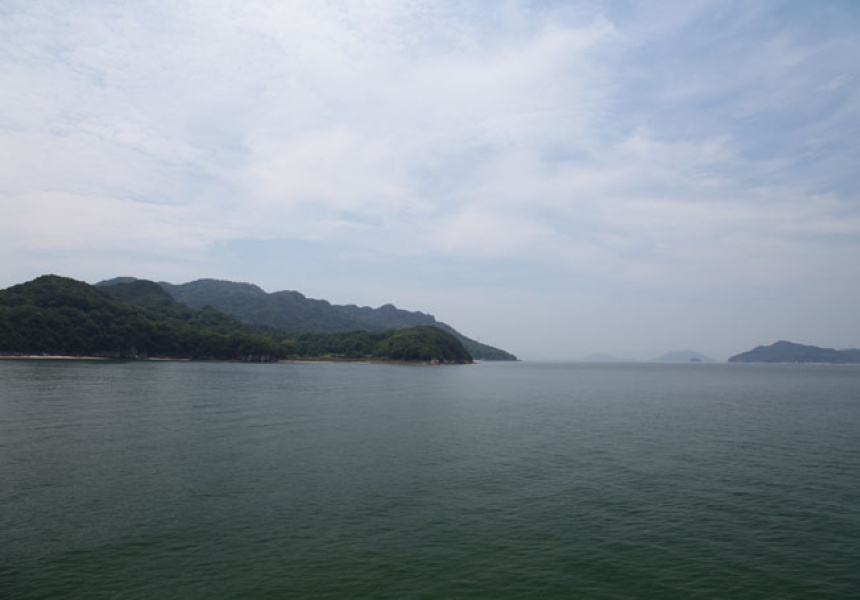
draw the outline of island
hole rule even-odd
[[[712,358],[696,351],[692,350],[679,350],[668,352],[651,360],[651,362],[673,363],[711,363],[715,361]]]
[[[473,358],[460,340],[443,329],[431,326],[419,326],[388,330],[290,334],[275,328],[249,324],[212,308],[192,308],[176,300],[157,283],[144,280],[131,280],[100,288],[66,277],[47,275],[0,291],[0,355],[7,357],[47,356],[137,359],[229,360],[263,362],[312,360],[374,361],[440,364],[469,364]]]
[[[430,326],[446,331],[458,339],[475,359],[493,361],[518,360],[513,354],[470,338],[430,314],[400,309],[388,302],[377,308],[332,304],[326,300],[309,298],[297,291],[280,291],[268,293],[255,284],[209,279],[199,279],[188,283],[174,284],[161,281],[156,283],[175,300],[189,307],[197,309],[212,308],[250,325],[277,330],[292,336],[308,333],[343,333],[357,331],[380,332],[422,326]],[[133,277],[118,277],[98,282],[95,286],[109,293],[114,293],[113,287],[138,281]]]
[[[749,351],[730,357],[728,362],[741,363],[811,363],[834,364],[860,364],[860,349],[847,349],[839,350],[831,348],[823,348],[811,345],[806,345],[781,340],[768,346],[759,346]]]

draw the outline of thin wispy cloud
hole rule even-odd
[[[433,312],[467,332],[482,332],[521,354],[577,356],[591,351],[662,350],[701,344],[703,352],[728,353],[777,330],[791,319],[767,320],[768,313],[807,319],[819,312],[821,339],[799,339],[829,345],[860,345],[860,325],[839,328],[834,314],[860,297],[860,173],[860,80],[856,71],[860,12],[853,3],[739,2],[502,2],[169,2],[123,3],[8,2],[0,11],[0,245],[5,257],[0,278],[8,285],[51,270],[91,280],[122,274],[178,280],[207,276],[256,280],[271,289],[296,289],[342,301],[387,303]],[[722,333],[731,322],[759,323],[728,340]],[[516,315],[531,311],[558,314],[555,324]],[[509,322],[499,325],[488,305],[502,306]],[[559,328],[579,333],[547,345]]]

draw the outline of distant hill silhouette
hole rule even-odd
[[[853,349],[839,350],[795,343],[782,340],[768,346],[759,346],[752,350],[730,357],[728,362],[761,363],[819,363],[842,364],[860,364],[860,349]]]
[[[698,352],[691,350],[679,350],[677,351],[668,352],[656,358],[652,359],[652,362],[682,363],[699,362],[714,362],[714,359]]]
[[[334,305],[325,300],[311,299],[296,291],[266,292],[256,285],[211,279],[201,279],[183,284],[159,283],[174,299],[194,308],[211,307],[249,324],[274,328],[290,334],[313,333],[335,333],[361,330],[373,332],[421,326],[431,326],[444,330],[460,340],[474,358],[486,360],[516,360],[515,355],[468,338],[449,325],[438,321],[432,315],[398,309],[390,303],[375,309],[353,305]],[[120,283],[127,284],[135,278],[122,277],[96,283],[96,287],[103,288]]]

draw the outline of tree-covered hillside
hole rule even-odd
[[[128,280],[101,288],[68,278],[49,275],[0,291],[0,355],[25,355],[98,356],[118,358],[173,358],[239,360],[274,360],[284,358],[326,358],[429,361],[435,359],[444,362],[471,362],[471,357],[453,336],[436,328],[423,328],[372,332],[368,331],[290,336],[281,331],[250,326],[214,309],[194,309],[175,300],[157,283],[141,280]],[[402,342],[385,344],[390,338],[404,336],[422,350],[404,353]]]
[[[201,359],[270,359],[279,353],[278,340],[266,334],[258,332],[234,319],[214,310],[195,310],[159,295],[153,282],[136,282],[115,287],[113,292],[119,299],[83,282],[48,274],[32,281],[0,291],[0,352],[7,354],[81,355],[115,357],[163,357]]]
[[[426,326],[380,332],[371,332],[365,331],[324,334],[305,333],[299,336],[295,341],[294,350],[297,356],[326,357],[352,359],[372,358],[397,361],[435,362],[459,364],[472,363],[472,357],[459,340],[441,329]]]
[[[398,330],[392,335],[381,341],[375,348],[376,354],[384,355],[396,360],[449,362],[456,363],[471,362],[471,357],[462,343],[451,335],[435,327],[424,326]]]
[[[476,358],[488,360],[516,360],[515,356],[503,350],[486,345],[464,336],[448,325],[438,321],[432,315],[398,309],[389,303],[378,308],[360,307],[353,305],[334,305],[324,300],[310,299],[295,291],[266,292],[256,285],[208,279],[202,279],[193,282],[177,285],[161,282],[162,286],[177,300],[195,308],[212,307],[250,324],[275,328],[293,336],[308,333],[330,333],[360,331],[382,331],[420,326],[432,326],[446,331],[461,341],[470,354]],[[105,288],[120,282],[128,282],[131,278],[124,277],[101,282],[97,286]]]

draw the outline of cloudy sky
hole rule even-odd
[[[203,277],[256,282],[268,291],[291,289],[338,303],[397,306],[431,313],[463,332],[527,358],[575,359],[599,351],[643,360],[670,350],[693,348],[719,359],[780,338],[829,347],[860,346],[860,1],[722,1],[308,1],[218,0],[76,1],[0,0],[0,288],[52,272],[92,282],[122,274],[181,283]]]

